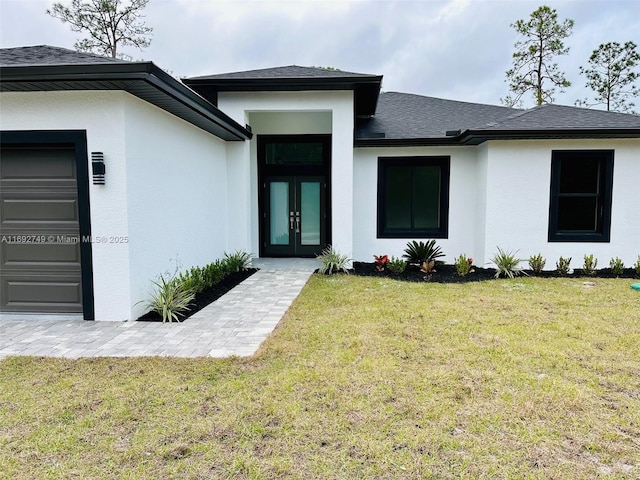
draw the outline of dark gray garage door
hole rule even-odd
[[[0,311],[10,312],[56,313],[61,312],[82,312],[82,293],[77,180],[74,149],[69,147],[30,147],[2,146],[0,153],[0,191],[1,211],[0,254],[1,260],[0,283]]]

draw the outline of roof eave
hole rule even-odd
[[[177,116],[188,122],[225,140],[234,141],[243,141],[251,138],[252,134],[221,111],[162,70],[151,62],[133,62],[131,63],[44,65],[27,66],[21,65],[11,65],[0,67],[0,91],[6,92],[13,91],[98,90],[124,90]],[[148,87],[152,88],[155,94],[151,95]]]
[[[463,145],[478,145],[489,140],[504,140],[557,139],[599,139],[622,138],[640,138],[640,128],[558,128],[556,129],[541,129],[529,130],[525,129],[515,130],[467,130],[463,132],[455,138]]]
[[[592,139],[633,138],[640,138],[640,128],[606,128],[596,129],[590,128],[588,129],[520,130],[497,130],[493,131],[479,130],[467,130],[454,137],[393,138],[356,138],[354,143],[355,147],[393,147],[416,146],[475,146],[490,140],[575,139],[577,138]]]
[[[237,79],[229,78],[218,79],[206,78],[186,78],[181,81],[195,90],[207,95],[216,96],[218,92],[251,92],[274,91],[325,91],[354,90],[356,115],[367,117],[375,114],[383,76],[372,76],[358,77],[324,77],[260,78]]]
[[[448,137],[426,137],[422,138],[356,138],[353,145],[357,148],[374,147],[405,147],[409,146],[413,147],[426,146],[456,146],[461,144],[454,138]]]

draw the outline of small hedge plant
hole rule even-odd
[[[572,258],[570,257],[566,258],[561,256],[557,262],[556,263],[556,270],[559,275],[566,275],[568,274],[570,269],[570,265]]]
[[[390,272],[396,275],[402,274],[405,270],[407,265],[403,259],[392,256],[388,263],[387,267]]]
[[[623,274],[625,266],[623,261],[619,257],[615,257],[610,260],[610,265],[611,271],[614,275],[618,276]]]
[[[455,261],[454,264],[457,274],[462,277],[474,272],[473,265],[473,258],[467,257],[466,253],[458,256]]]
[[[584,256],[584,261],[582,270],[585,275],[593,276],[596,272],[597,264],[598,262],[596,257],[592,254]]]
[[[544,268],[546,263],[546,259],[539,253],[538,254],[530,256],[528,262],[530,269],[536,274],[540,274]]]

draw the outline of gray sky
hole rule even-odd
[[[147,25],[154,28],[152,45],[142,52],[129,49],[124,51],[137,60],[150,60],[177,77],[193,76],[294,64],[306,66],[330,66],[349,71],[384,75],[383,89],[468,101],[496,104],[508,93],[504,72],[510,66],[514,42],[519,38],[509,25],[518,19],[527,19],[532,11],[544,4],[556,9],[560,20],[571,17],[575,22],[573,33],[566,43],[570,48],[569,54],[558,59],[559,65],[573,84],[565,93],[556,93],[556,103],[572,105],[577,98],[583,98],[590,92],[584,87],[585,79],[579,73],[579,65],[586,65],[589,55],[599,44],[611,41],[640,43],[640,0],[556,0],[552,1],[504,0],[188,0],[151,0],[145,12]],[[54,2],[38,0],[0,0],[0,47],[8,47],[45,44],[71,48],[79,35],[59,20],[46,15],[45,11]],[[524,106],[531,106],[533,101],[527,97]]]

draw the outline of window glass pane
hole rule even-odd
[[[413,227],[418,229],[431,228],[438,228],[440,223],[440,168],[436,166],[418,166],[413,169],[413,210],[414,220]]]
[[[270,241],[271,245],[289,245],[289,182],[270,182]]]
[[[386,170],[386,200],[385,205],[386,227],[388,228],[411,229],[411,210],[412,194],[411,190],[412,180],[412,168],[405,166],[389,166]]]
[[[563,231],[576,231],[595,232],[599,229],[597,220],[598,216],[598,201],[597,197],[559,197],[558,230]]]
[[[319,142],[317,143],[268,143],[266,146],[266,164],[271,165],[323,165],[323,144]]]
[[[320,182],[301,182],[300,188],[301,204],[301,245],[320,245]]]
[[[598,190],[600,163],[598,159],[588,158],[581,158],[565,158],[561,160],[560,183],[560,193],[596,193],[600,190]]]

